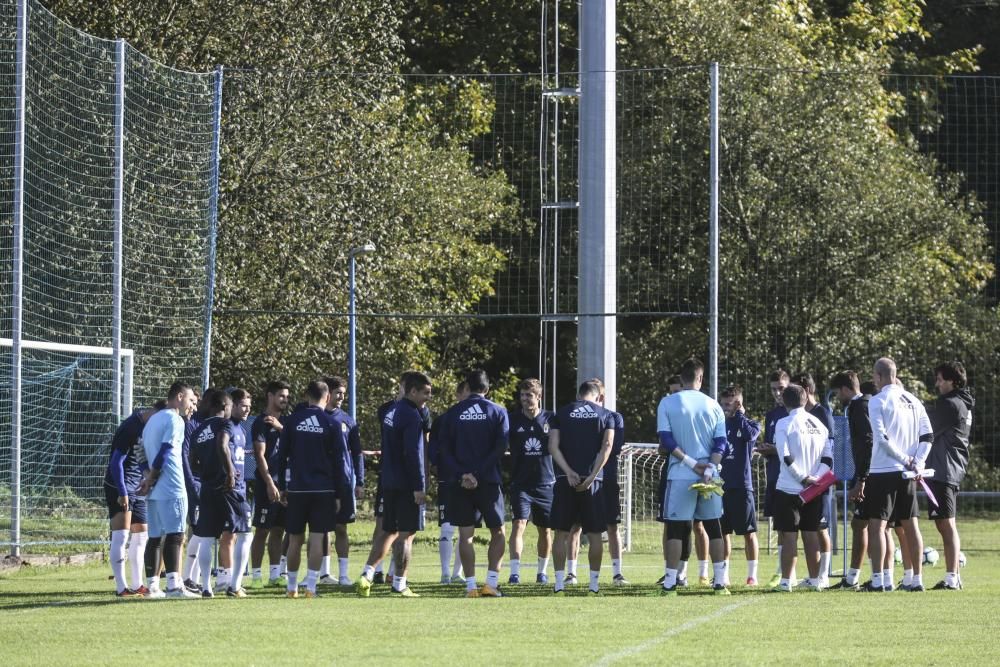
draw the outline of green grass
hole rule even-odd
[[[582,665],[601,663],[653,664],[707,662],[713,665],[774,663],[955,664],[995,664],[1000,618],[995,604],[1000,591],[1000,554],[972,552],[963,574],[967,589],[958,593],[932,591],[918,596],[906,593],[872,595],[833,591],[779,595],[734,586],[731,597],[718,597],[697,586],[673,598],[660,597],[653,582],[662,572],[661,556],[650,551],[625,555],[625,573],[634,585],[626,589],[612,589],[608,567],[602,572],[603,597],[589,597],[582,586],[559,599],[539,585],[503,586],[507,598],[464,600],[462,586],[438,586],[437,550],[432,538],[419,541],[409,580],[422,599],[393,599],[385,587],[376,587],[371,598],[361,600],[348,591],[334,591],[317,600],[286,600],[279,590],[252,591],[250,600],[115,600],[106,565],[27,568],[0,576],[0,654],[5,665],[160,664],[283,664],[306,661],[345,664],[525,664]],[[352,552],[351,577],[356,577],[364,557],[360,547]],[[733,560],[732,581],[742,581],[746,564]],[[942,567],[928,569],[924,579],[932,586],[942,575]],[[773,572],[773,557],[762,556],[762,578]],[[369,527],[361,523],[352,533],[365,535]],[[533,568],[525,568],[526,579],[533,579]],[[523,560],[533,563],[530,547]]]

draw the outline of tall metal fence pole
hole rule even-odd
[[[222,102],[223,66],[218,66],[216,74],[214,102],[215,106],[211,174],[211,188],[209,206],[209,247],[207,271],[206,300],[206,308],[203,347],[202,382],[203,389],[209,386],[211,355],[212,316],[215,288],[216,242],[218,219],[219,181]]]
[[[23,222],[24,196],[25,128],[26,60],[28,0],[19,0],[17,4],[16,27],[15,137],[13,199],[12,317],[11,394],[11,556],[20,557],[21,531],[21,429],[22,406],[21,402],[22,376],[23,269],[24,244]]]
[[[582,0],[580,21],[580,61],[581,65],[579,174],[580,178],[578,309],[583,315],[579,318],[577,383],[592,377],[602,377],[606,388],[605,407],[616,409],[617,300],[616,221],[616,13],[614,0]]]
[[[114,257],[112,334],[113,364],[113,413],[120,418],[124,417],[122,409],[122,353],[123,255],[122,248],[123,234],[124,139],[125,75],[125,39],[118,39],[116,45],[116,87],[114,140],[115,164],[113,213],[114,223],[113,257]]]
[[[709,326],[709,394],[714,398],[718,399],[718,375],[719,357],[718,340],[719,318],[719,137],[719,66],[717,62],[712,62],[710,68],[710,245]]]

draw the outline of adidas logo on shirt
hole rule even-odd
[[[598,414],[590,406],[585,404],[571,411],[570,418],[579,419],[586,419],[597,418]]]
[[[393,427],[394,421],[394,409],[387,412],[383,420],[384,424],[389,427]]]
[[[478,404],[474,404],[468,408],[459,416],[459,420],[468,421],[476,421],[489,419],[486,414]]]
[[[300,423],[296,428],[296,430],[302,432],[321,433],[325,432],[315,415],[313,415],[306,420]]]
[[[196,442],[200,444],[210,440],[214,439],[215,433],[209,428],[205,428],[199,436]]]
[[[524,447],[526,453],[533,453],[538,452],[542,449],[542,444],[540,440],[536,438],[532,437],[525,442]]]

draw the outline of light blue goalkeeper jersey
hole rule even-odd
[[[718,437],[726,438],[726,428],[725,415],[717,402],[698,390],[684,390],[661,399],[657,411],[657,432],[671,432],[680,449],[699,462],[708,462],[714,439]],[[699,476],[672,455],[669,459],[668,480],[684,480],[697,481]]]

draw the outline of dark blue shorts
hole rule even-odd
[[[304,534],[307,526],[310,533],[325,533],[333,530],[336,511],[336,494],[332,492],[300,493],[287,493],[288,503],[285,516],[286,533],[297,535]]]
[[[258,529],[284,528],[286,507],[278,502],[271,502],[267,493],[267,486],[259,480],[255,480],[254,499],[254,513],[252,525]]]
[[[514,520],[526,520],[530,517],[534,525],[545,528],[549,528],[554,490],[554,485],[550,484],[527,489],[511,486],[510,491],[511,507]]]
[[[233,491],[221,491],[203,488],[201,494],[198,520],[194,527],[195,536],[218,538],[223,532],[245,533],[250,531],[252,514],[250,506],[243,494]]]
[[[601,492],[604,499],[604,514],[606,525],[616,525],[622,522],[620,494],[620,487],[617,480],[605,482]]]
[[[344,525],[354,523],[356,519],[356,499],[353,488],[348,488],[337,494],[339,502],[339,508],[335,517],[335,524],[340,525]]]
[[[440,526],[449,522],[448,515],[448,509],[453,483],[449,482],[439,482],[437,488],[437,503],[438,525]],[[475,515],[475,519],[474,528],[480,528],[483,526],[482,515],[477,511]]]
[[[570,486],[565,476],[556,479],[550,523],[553,529],[563,531],[571,531],[575,525],[579,524],[585,533],[603,533],[606,529],[607,523],[604,516],[605,504],[603,496],[602,482],[596,480],[588,490],[581,492]]]
[[[455,526],[464,527],[476,526],[477,516],[480,515],[484,524],[491,529],[502,527],[505,521],[505,503],[500,484],[496,483],[480,483],[475,489],[469,490],[462,488],[460,482],[454,482],[451,486],[448,499],[447,516],[448,522]]]
[[[128,497],[131,516],[131,524],[147,524],[147,508],[145,499],[131,494]],[[122,511],[121,507],[118,503],[118,490],[104,485],[109,520]]]
[[[775,517],[775,505],[776,485],[777,479],[775,478],[774,483],[768,478],[764,496],[764,517]]]
[[[727,534],[734,533],[741,536],[751,533],[757,532],[757,525],[755,501],[753,491],[746,489],[734,488],[725,490],[723,497],[723,514],[721,518],[722,533]]]
[[[187,524],[193,529],[197,524],[199,516],[200,494],[200,488],[198,494],[188,494],[187,511]]]
[[[413,491],[402,489],[384,489],[383,493],[384,509],[382,516],[382,528],[387,533],[394,533],[399,532],[414,533],[424,529],[424,513],[425,505],[414,503]]]

